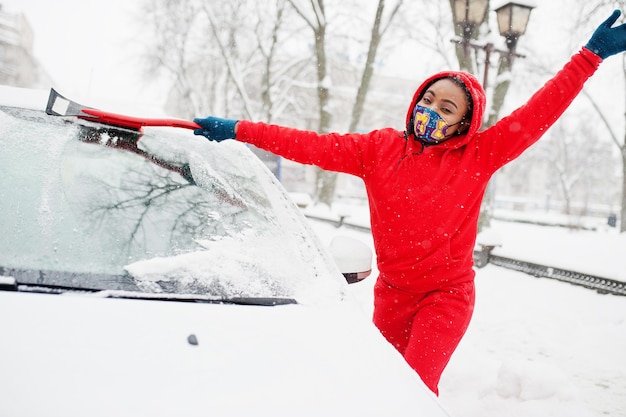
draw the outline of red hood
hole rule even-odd
[[[465,143],[477,133],[481,127],[486,105],[486,97],[484,89],[476,77],[469,73],[458,71],[444,71],[435,74],[428,78],[419,86],[414,95],[407,112],[405,125],[408,126],[411,118],[413,109],[421,96],[427,87],[437,80],[446,77],[456,77],[462,80],[467,87],[473,99],[473,112],[469,130],[466,134],[442,143],[453,142],[457,145]]]

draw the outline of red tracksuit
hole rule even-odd
[[[433,75],[418,88],[408,108],[406,123],[424,88],[437,79],[450,75],[462,78],[473,98],[473,114],[469,131],[439,144],[425,147],[411,135],[389,128],[362,134],[324,134],[247,121],[238,122],[236,139],[304,164],[312,164],[328,170],[351,174],[363,179],[369,202],[371,225],[379,273],[374,292],[374,322],[388,341],[394,345],[431,390],[436,393],[440,376],[468,326],[474,305],[474,286],[473,253],[482,198],[489,180],[498,169],[518,156],[541,137],[570,104],[599,65],[601,58],[584,48],[525,104],[487,130],[479,131],[485,108],[485,93],[476,78],[466,73],[449,71]]]

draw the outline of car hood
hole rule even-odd
[[[356,416],[446,416],[437,401],[402,358],[383,338],[356,304],[345,301],[324,306],[288,305],[270,307],[103,298],[93,295],[58,295],[12,292],[1,292],[0,297],[0,315],[4,318],[0,327],[0,415],[7,416],[196,416],[312,416],[333,415]]]

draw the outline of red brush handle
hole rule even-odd
[[[82,112],[94,117],[83,117],[85,119],[132,129],[139,130],[144,126],[164,126],[191,129],[202,128],[196,123],[191,121],[179,119],[142,118],[117,114],[89,108],[83,108]]]

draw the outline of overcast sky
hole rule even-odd
[[[79,0],[0,0],[5,12],[24,14],[33,28],[35,38],[34,45],[34,55],[47,71],[52,79],[55,88],[69,97],[92,99],[102,98],[145,102],[159,100],[162,95],[153,83],[143,82],[141,76],[142,69],[136,55],[141,43],[140,28],[139,2],[124,0],[89,1]]]

